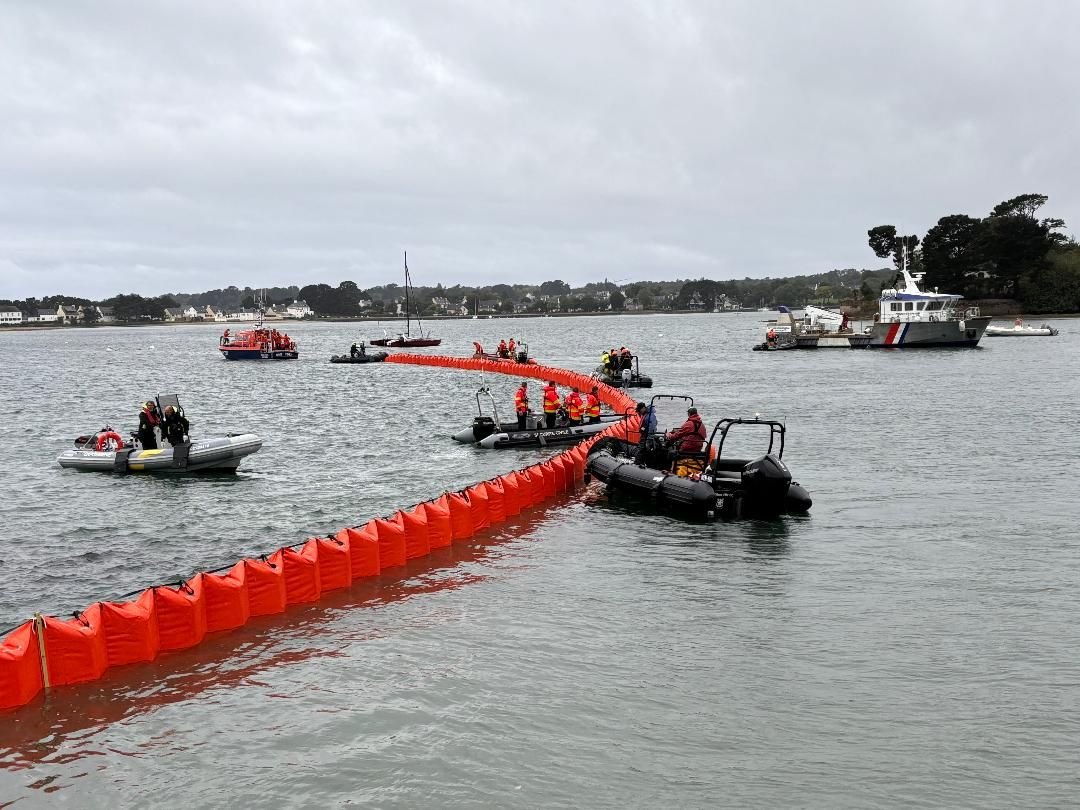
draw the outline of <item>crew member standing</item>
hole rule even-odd
[[[162,425],[163,434],[169,444],[175,447],[187,440],[189,429],[189,422],[181,412],[172,405],[167,405],[164,410]]]
[[[554,428],[557,414],[560,404],[560,399],[554,381],[548,381],[543,391],[543,406],[547,428]]]
[[[564,401],[564,407],[566,408],[569,421],[572,426],[577,426],[581,424],[583,411],[583,402],[577,387],[573,387],[571,393],[567,395]]]
[[[525,430],[526,426],[526,419],[529,407],[528,402],[527,381],[522,381],[520,386],[515,395],[515,409],[517,417],[518,430]]]
[[[157,449],[157,440],[155,429],[161,422],[160,416],[155,401],[146,401],[139,413],[139,427],[137,433],[142,449],[147,450]]]
[[[508,350],[506,341],[503,338],[499,343],[497,349],[497,353],[499,357],[504,358],[508,357]]]
[[[598,423],[601,421],[600,416],[600,408],[601,404],[598,395],[598,387],[594,386],[587,396],[585,407],[585,415],[587,416],[589,423]]]
[[[516,358],[516,350],[517,344],[514,338],[511,337],[508,344],[508,349],[510,358],[512,359]]]

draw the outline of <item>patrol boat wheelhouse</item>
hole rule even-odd
[[[992,319],[988,316],[981,316],[977,307],[961,308],[962,295],[923,291],[919,286],[924,274],[908,272],[905,253],[900,272],[902,283],[896,287],[882,290],[877,321],[865,330],[871,337],[867,347],[872,348],[976,347]]]

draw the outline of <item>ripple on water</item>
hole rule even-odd
[[[40,803],[62,799],[90,807],[166,804],[181,795],[194,804],[537,806],[1065,807],[1074,804],[1080,692],[1076,687],[1080,566],[1073,541],[1078,484],[1067,473],[1080,439],[1032,415],[1070,412],[1076,399],[1069,324],[1056,344],[1006,340],[972,352],[749,353],[760,330],[756,315],[458,322],[439,325],[451,352],[511,330],[555,364],[589,371],[600,343],[635,345],[660,392],[692,393],[708,418],[759,412],[789,419],[787,460],[816,503],[809,518],[696,525],[612,504],[595,488],[513,519],[510,525],[389,574],[150,663],[111,671],[102,681],[66,690],[0,721],[0,796]],[[480,375],[393,366],[341,368],[324,361],[358,336],[353,325],[297,324],[304,357],[294,365],[226,364],[215,356],[212,330],[195,327],[80,331],[77,353],[66,332],[0,334],[9,363],[0,367],[0,411],[20,452],[0,472],[1,625],[39,609],[58,612],[356,523],[530,462],[543,453],[481,453],[445,440],[470,419]],[[72,436],[106,420],[127,425],[145,394],[178,387],[199,430],[257,430],[268,441],[235,478],[175,481],[71,474],[51,462]],[[510,403],[514,380],[487,375],[501,402]],[[49,369],[28,384],[18,368]],[[700,335],[709,335],[714,355],[702,357]],[[108,375],[107,389],[85,386]]]

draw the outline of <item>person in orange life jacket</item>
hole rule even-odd
[[[598,395],[598,387],[594,386],[587,396],[586,400],[585,413],[590,423],[597,423],[601,421],[600,416],[600,401]]]
[[[564,403],[567,413],[570,425],[575,426],[580,425],[582,421],[583,409],[583,402],[577,387],[573,387],[572,392],[566,396]]]
[[[557,414],[560,404],[560,400],[554,381],[549,381],[543,390],[543,406],[547,428],[554,428]]]
[[[673,431],[669,431],[666,437],[669,443],[677,452],[688,453],[699,453],[705,442],[707,430],[695,407],[690,407],[687,412],[688,418],[681,427]]]
[[[622,369],[631,369],[632,365],[632,354],[630,350],[625,347],[621,347],[620,352],[620,361]]]
[[[527,381],[523,381],[515,394],[515,409],[517,417],[518,430],[525,430],[526,426],[526,419],[529,407],[528,402]]]
[[[512,359],[516,356],[515,352],[516,350],[517,344],[514,338],[512,336],[509,341],[508,346],[509,355]]]
[[[230,330],[227,328],[223,333],[219,341],[220,345],[228,345],[230,338]]]
[[[508,350],[506,341],[503,338],[498,345],[497,352],[498,356],[504,358],[508,356]]]
[[[157,449],[157,441],[155,429],[161,422],[160,414],[154,401],[146,401],[139,413],[139,426],[137,434],[143,450],[150,450]]]
[[[777,339],[777,333],[774,328],[770,328],[767,333],[767,343],[771,345],[776,343]]]

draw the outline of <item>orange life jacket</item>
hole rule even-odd
[[[528,412],[528,400],[527,393],[525,388],[519,388],[515,395],[515,409],[518,414],[523,414]]]
[[[559,406],[559,399],[557,391],[554,386],[549,386],[544,388],[543,401],[545,413],[557,413]]]
[[[600,400],[596,395],[590,392],[587,396],[586,401],[586,415],[591,418],[600,416]]]
[[[570,420],[575,421],[580,421],[582,416],[583,406],[582,400],[579,394],[575,392],[571,392],[565,399],[564,404],[567,410]]]

